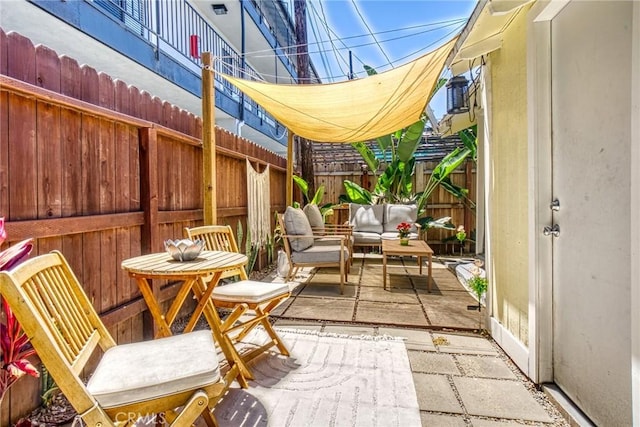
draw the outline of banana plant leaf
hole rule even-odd
[[[459,199],[463,199],[468,197],[469,191],[468,189],[458,186],[452,183],[450,177],[447,177],[441,181],[440,184],[445,190],[454,196]]]
[[[470,150],[470,154],[471,158],[475,161],[477,160],[477,134],[475,130],[478,127],[475,124],[473,127],[462,130],[458,134],[465,147]]]
[[[309,188],[308,184],[302,177],[295,175],[293,175],[293,180],[300,189],[306,200],[308,200],[308,188]]]
[[[466,158],[471,154],[471,150],[467,148],[462,149],[457,148],[443,158],[441,162],[434,169],[432,176],[436,181],[441,181],[445,178],[465,161]]]
[[[420,218],[416,221],[422,228],[426,229],[429,228],[442,229],[455,230],[456,226],[451,222],[451,217],[443,217],[435,220],[431,217],[424,217]]]
[[[317,190],[314,196],[310,202],[309,203],[313,204],[320,205],[324,196],[325,190],[325,186],[321,185]]]
[[[386,136],[378,137],[376,140],[380,148],[383,152],[387,150],[392,144],[393,140],[391,135],[384,135]]]
[[[409,126],[403,134],[397,145],[397,158],[403,162],[407,162],[414,157],[414,154],[421,140],[425,124],[425,120],[420,120]]]
[[[362,157],[371,172],[376,173],[379,165],[379,161],[376,157],[375,154],[368,146],[368,145],[363,142],[358,142],[350,144],[355,148]]]
[[[343,183],[346,191],[346,195],[350,202],[354,203],[363,204],[373,204],[373,198],[370,192],[357,184],[349,180],[344,180]]]

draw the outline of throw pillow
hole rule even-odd
[[[361,232],[383,233],[383,205],[361,205],[353,204],[349,207],[351,211],[350,216],[350,224],[354,226],[354,231]]]
[[[323,218],[319,208],[316,204],[307,204],[303,209],[303,211],[307,217],[309,223],[312,228],[320,231],[324,231],[324,227],[325,229]]]
[[[286,208],[284,215],[284,223],[287,235],[296,235],[294,236],[302,235],[311,236],[313,232],[306,216],[301,209],[290,206]],[[292,250],[297,252],[302,251],[314,245],[314,241],[312,237],[306,237],[304,238],[293,238],[289,239],[290,245]]]
[[[384,232],[397,232],[397,225],[403,222],[406,222],[412,224],[411,232],[416,232],[416,228],[414,224],[417,219],[417,205],[387,204],[385,207]]]

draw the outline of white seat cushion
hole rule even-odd
[[[221,381],[216,350],[211,331],[205,330],[158,339],[116,346],[106,351],[86,387],[103,408],[117,407],[130,403],[142,402],[183,391],[194,390]]]
[[[285,283],[276,283],[262,282],[247,280],[244,280],[217,287],[213,290],[212,298],[216,300],[231,302],[258,303],[270,300],[276,297],[280,296],[289,292],[289,286]]]

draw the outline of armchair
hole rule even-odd
[[[278,214],[278,222],[283,234],[284,247],[289,263],[289,271],[286,280],[291,281],[300,267],[324,267],[328,266],[339,267],[340,271],[340,293],[344,294],[344,284],[348,279],[348,274],[350,259],[348,236],[344,235],[321,236],[315,235],[305,214],[301,209],[288,206],[284,214]]]

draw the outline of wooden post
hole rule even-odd
[[[157,165],[158,161],[157,142],[157,130],[153,128],[140,128],[139,132],[140,180],[140,187],[141,208],[144,214],[144,222],[141,229],[141,250],[142,254],[146,254],[156,252],[162,249],[159,234],[158,211],[158,178]]]
[[[216,158],[215,121],[215,98],[214,77],[213,58],[211,52],[203,52],[202,57],[203,64],[202,77],[202,109],[203,131],[202,141],[203,149],[203,183],[204,195],[203,199],[204,225],[217,225]]]
[[[139,137],[140,177],[140,200],[144,218],[143,224],[141,228],[141,238],[140,242],[142,254],[152,253],[161,250],[159,233],[158,210],[158,176],[157,167],[158,161],[157,138],[157,130],[153,128],[139,128]],[[145,339],[153,339],[156,331],[156,325],[150,313],[147,309],[143,314],[143,335]],[[154,298],[158,299],[160,295],[160,286],[155,286],[150,282]]]
[[[290,207],[293,203],[293,139],[293,133],[289,128],[288,131],[287,156],[286,184],[286,205]]]

